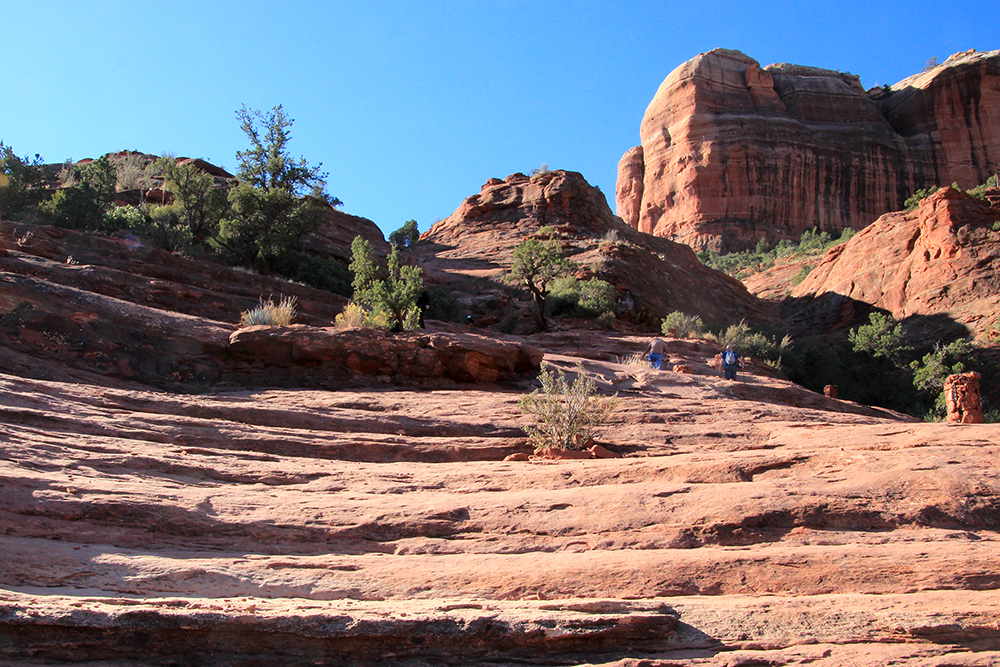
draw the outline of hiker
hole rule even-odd
[[[740,357],[733,349],[732,345],[727,345],[725,350],[722,354],[722,362],[725,379],[730,380],[737,380],[737,372],[740,365]]]
[[[430,297],[427,291],[425,289],[417,299],[416,303],[419,314],[419,328],[425,328],[425,323],[424,318],[430,307]]]
[[[662,364],[663,354],[665,350],[665,344],[660,338],[654,338],[649,344],[646,349],[646,354],[650,362],[653,369],[662,370]]]

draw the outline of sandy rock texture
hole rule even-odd
[[[321,664],[384,660],[394,663],[517,664],[818,664],[990,664],[1000,646],[996,564],[1000,513],[997,431],[993,425],[927,424],[808,392],[751,366],[741,382],[725,382],[708,363],[718,349],[700,341],[667,341],[670,358],[692,366],[693,374],[658,371],[591,357],[623,358],[643,347],[645,339],[622,335],[564,332],[530,339],[551,364],[572,374],[578,362],[598,378],[603,393],[617,392],[623,405],[597,439],[619,459],[503,462],[509,454],[528,451],[514,404],[531,380],[446,390],[380,388],[215,390],[197,396],[0,376],[0,545],[0,656],[11,664]]]
[[[640,129],[641,147],[627,151],[619,166],[616,206],[619,215],[636,229],[698,247],[711,247],[722,252],[751,247],[760,237],[798,239],[803,231],[815,227],[832,233],[847,227],[861,229],[885,212],[897,210],[916,189],[955,182],[965,189],[983,183],[995,171],[1000,151],[1000,52],[957,54],[941,65],[891,86],[864,91],[856,75],[783,63],[764,67],[738,51],[718,49],[699,55],[678,67],[664,80],[645,112]]]
[[[503,317],[504,311],[530,312],[530,301],[519,303],[511,300],[511,291],[497,283],[511,266],[515,245],[544,227],[552,230],[546,237],[560,240],[567,256],[578,264],[577,278],[584,279],[595,277],[611,282],[618,292],[619,316],[630,321],[655,324],[668,312],[678,310],[702,316],[706,321],[769,321],[777,316],[771,305],[753,297],[739,281],[705,267],[690,248],[664,239],[638,233],[613,215],[603,194],[577,173],[558,170],[529,176],[514,173],[505,179],[489,179],[478,194],[468,197],[453,214],[424,233],[408,255],[425,270],[431,285],[444,285],[465,296],[464,305],[480,326],[494,325]]]
[[[897,320],[906,321],[912,337],[926,344],[968,335],[977,336],[983,344],[991,344],[991,332],[998,327],[998,309],[1000,305],[1000,232],[993,227],[1000,219],[1000,207],[950,188],[944,188],[923,200],[915,211],[888,213],[844,244],[832,247],[783,305],[783,314],[795,331],[821,332],[848,326],[865,317],[872,307],[887,311]]]

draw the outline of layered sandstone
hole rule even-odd
[[[907,330],[916,342],[927,344],[972,334],[988,342],[993,331],[1000,327],[1000,279],[1000,232],[995,227],[1000,218],[1000,208],[990,206],[987,202],[950,188],[944,188],[922,201],[915,211],[887,213],[846,243],[832,248],[784,302],[783,313],[798,334],[820,333],[850,326],[874,308],[890,313],[895,319],[907,322]]]
[[[657,371],[626,361],[646,347],[649,336],[574,330],[529,336],[501,336],[431,321],[429,330],[399,336],[353,330],[336,334],[321,324],[341,298],[98,236],[5,224],[0,230],[0,650],[2,667],[26,665],[425,665],[700,665],[991,664],[1000,659],[1000,577],[994,567],[1000,555],[1000,453],[993,424],[934,424],[824,396],[789,383],[764,364],[749,362],[738,383],[724,381],[710,363],[722,349],[715,341],[666,339],[665,358],[691,373]],[[595,437],[613,459],[524,460],[531,451],[516,399],[534,389],[538,355],[572,379],[582,366],[605,396],[617,393],[621,405]],[[588,195],[558,175],[488,185],[494,203],[545,190],[530,209],[498,206],[496,216],[545,213],[571,251],[597,223],[558,205]],[[485,247],[461,244],[463,232],[507,250],[505,225],[452,226],[449,245],[420,241],[414,252],[437,252],[435,272],[494,270]],[[236,316],[261,293],[296,289],[307,325],[235,330]],[[606,244],[644,268],[640,233],[625,228]],[[218,364],[220,382],[194,371]],[[437,385],[413,382],[441,371]]]
[[[631,149],[619,163],[617,213],[634,228],[691,245],[725,251],[752,246],[760,237],[798,239],[802,232],[815,227],[832,233],[847,227],[861,229],[885,212],[901,209],[903,201],[918,188],[955,182],[965,188],[984,182],[998,167],[1000,150],[1000,52],[958,54],[939,67],[885,89],[863,90],[856,75],[783,63],[762,68],[756,61],[737,51],[717,49],[682,64],[665,79],[647,109],[640,128],[641,149]]]
[[[578,173],[558,170],[534,175],[513,174],[504,179],[489,179],[478,194],[468,197],[453,214],[424,233],[408,255],[427,271],[428,280],[466,294],[465,302],[478,323],[495,322],[510,299],[499,284],[511,265],[515,246],[529,236],[542,233],[561,242],[567,256],[579,265],[578,278],[599,277],[617,288],[620,316],[633,322],[654,323],[675,309],[697,315],[710,322],[763,321],[774,317],[769,305],[750,295],[740,282],[704,266],[689,247],[664,239],[638,233],[613,215],[603,194]],[[526,299],[521,306],[531,308]]]

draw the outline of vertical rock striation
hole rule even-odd
[[[863,228],[883,213],[901,208],[904,200],[918,188],[955,181],[964,188],[979,184],[1000,167],[1000,52],[957,54],[940,66],[894,85],[865,92],[856,75],[781,63],[764,67],[738,51],[717,49],[682,64],[665,79],[647,109],[641,125],[641,146],[629,150],[618,165],[617,212],[633,228],[694,246],[726,251],[751,246],[760,238],[796,238],[813,226],[833,233],[846,227]]]

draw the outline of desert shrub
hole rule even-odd
[[[579,284],[580,290],[580,295],[578,303],[578,308],[587,314],[605,318],[609,315],[614,316],[616,306],[617,292],[614,286],[608,282],[597,278],[591,278]]]
[[[418,266],[400,266],[398,246],[393,246],[387,261],[387,269],[385,277],[381,277],[370,242],[358,235],[352,243],[352,261],[349,268],[354,274],[353,287],[353,299],[374,314],[384,314],[390,321],[390,328],[396,331],[416,328],[419,323],[419,311],[416,302],[423,289],[422,271]]]
[[[117,191],[140,189],[148,188],[149,181],[146,162],[142,154],[138,153],[127,152],[123,157],[114,162],[116,186]]]
[[[286,326],[290,324],[296,312],[297,302],[296,297],[282,297],[276,305],[271,297],[265,302],[262,296],[257,307],[241,313],[241,327],[247,327],[257,325]]]
[[[411,219],[407,221],[398,229],[390,233],[388,239],[389,243],[402,249],[408,248],[416,243],[419,239],[419,233],[416,221]]]
[[[193,242],[190,229],[182,222],[178,208],[170,206],[155,206],[148,209],[148,213],[143,222],[142,226],[131,228],[134,232],[152,245],[170,251],[176,251],[190,248]]]
[[[664,318],[661,327],[661,332],[665,335],[669,335],[671,330],[675,330],[678,337],[685,338],[701,335],[704,331],[704,326],[700,317],[695,315],[691,315],[678,311],[673,311]]]
[[[42,186],[41,157],[37,154],[32,158],[27,157],[19,158],[11,148],[0,141],[0,220],[12,220],[23,221],[49,195]]]
[[[913,210],[918,208],[920,201],[936,192],[940,188],[936,186],[932,186],[927,188],[919,189],[904,201],[904,210]]]
[[[546,312],[551,316],[573,315],[580,298],[580,287],[579,282],[574,276],[563,276],[553,281],[546,300]]]
[[[717,336],[718,341],[723,345],[732,345],[742,356],[751,357],[780,364],[784,350],[791,344],[791,340],[787,335],[779,340],[777,334],[770,334],[759,330],[755,330],[742,319],[740,322],[729,326],[724,332]]]
[[[463,318],[463,309],[458,299],[450,289],[443,287],[438,287],[430,290],[429,295],[430,303],[427,314],[427,318],[448,322],[460,322]]]
[[[332,257],[323,258],[310,253],[299,251],[292,251],[284,254],[276,259],[274,267],[276,272],[288,279],[313,287],[348,297],[352,295],[352,275],[347,266],[341,261]]]
[[[500,320],[497,325],[497,329],[502,333],[507,334],[514,334],[519,326],[520,320],[520,315],[514,303],[508,302],[504,307]]]
[[[794,286],[796,286],[802,282],[807,277],[814,267],[809,265],[803,265],[800,271],[792,278],[791,283]]]
[[[571,316],[592,317],[613,316],[615,312],[617,293],[613,285],[599,278],[591,278],[585,281],[578,281],[574,276],[562,276],[553,282],[546,300],[546,312],[552,316]]]
[[[115,231],[113,219],[109,219],[107,214],[113,206],[116,178],[115,168],[106,155],[81,168],[74,168],[72,177],[74,184],[57,190],[41,207],[50,218],[51,222],[57,225],[74,229],[102,232]]]
[[[539,376],[542,387],[518,399],[518,405],[522,412],[535,417],[535,422],[525,427],[530,443],[541,449],[554,447],[569,449],[583,449],[597,428],[604,423],[618,404],[617,394],[604,398],[597,396],[597,382],[585,372],[582,365],[577,365],[578,377],[571,383],[567,382],[564,371],[543,368]]]
[[[387,315],[383,312],[375,312],[367,309],[361,305],[353,301],[348,303],[344,310],[335,317],[335,327],[340,328],[370,328],[386,330],[391,329],[391,324]]]

